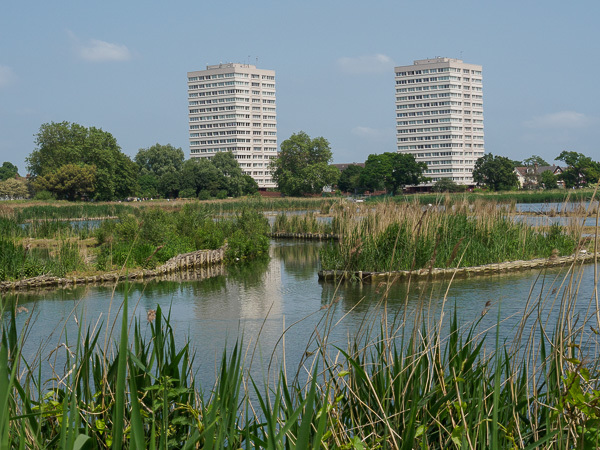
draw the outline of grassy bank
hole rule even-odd
[[[65,369],[44,380],[39,373],[45,354],[26,361],[21,351],[30,321],[21,331],[16,328],[15,309],[3,313],[0,353],[0,442],[4,448],[195,448],[324,448],[349,449],[372,448],[597,448],[600,438],[598,428],[600,385],[598,378],[596,335],[588,331],[600,329],[595,313],[575,319],[576,303],[584,302],[577,290],[579,273],[573,268],[562,279],[539,279],[540,297],[523,298],[522,319],[512,331],[510,340],[500,341],[498,328],[487,331],[480,323],[462,324],[453,314],[429,319],[426,294],[413,322],[386,310],[384,294],[379,316],[365,317],[365,324],[342,351],[327,345],[327,330],[334,326],[329,320],[328,310],[335,307],[334,302],[324,309],[322,326],[314,334],[318,352],[306,358],[300,370],[306,377],[287,377],[282,365],[278,382],[260,388],[247,374],[249,361],[242,356],[254,352],[240,343],[221,355],[215,386],[201,386],[194,376],[194,364],[212,364],[203,353],[195,354],[189,342],[178,347],[174,328],[160,309],[149,311],[148,322],[129,319],[127,295],[123,300],[119,331],[112,335],[113,324],[105,324],[104,331],[83,329],[55,350],[66,358]],[[482,316],[496,313],[499,303],[482,308]],[[556,325],[548,325],[549,305],[553,305]]]
[[[566,229],[556,225],[534,228],[511,219],[495,203],[483,202],[469,203],[465,201],[445,207],[436,206],[424,207],[417,203],[403,204],[388,202],[356,208],[345,208],[334,218],[340,237],[339,243],[332,243],[321,250],[321,262],[323,270],[376,271],[410,270],[432,267],[466,267],[513,260],[521,260],[571,254],[578,249],[580,229]]]
[[[0,218],[0,281],[14,280],[42,275],[63,276],[75,272],[82,274],[136,268],[153,269],[176,255],[200,250],[221,248],[227,243],[226,260],[231,263],[267,254],[269,243],[267,236],[269,229],[267,220],[261,213],[244,209],[237,213],[215,220],[210,212],[197,202],[185,204],[178,210],[167,211],[159,208],[139,208],[128,210],[120,215],[118,220],[103,221],[95,228],[68,223],[42,220],[22,225],[14,218]]]

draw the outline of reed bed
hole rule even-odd
[[[480,201],[472,204],[465,200],[451,205],[433,205],[423,206],[416,202],[400,204],[388,202],[358,207],[347,207],[336,213],[334,218],[340,237],[339,243],[331,243],[321,251],[321,263],[324,270],[376,271],[381,272],[439,267],[466,267],[515,260],[522,260],[571,254],[578,249],[579,240],[576,226],[569,230],[554,224],[535,228],[507,217],[505,210],[492,203]]]
[[[369,201],[384,201],[392,199],[394,201],[402,203],[408,202],[409,203],[416,201],[423,205],[438,203],[448,200],[453,202],[465,200],[471,203],[478,201],[486,201],[500,203],[561,203],[567,201],[577,202],[590,200],[594,194],[594,189],[585,189],[573,190],[557,189],[559,190],[541,191],[519,191],[497,192],[477,192],[442,194],[414,194],[394,196],[372,197]]]
[[[296,214],[290,215],[285,213],[281,213],[276,216],[273,226],[271,228],[272,233],[276,233],[280,232],[287,233],[301,233],[328,234],[333,232],[333,223],[322,220],[319,220],[317,216],[312,212],[304,214]]]

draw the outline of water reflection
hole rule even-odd
[[[285,329],[285,353],[288,367],[297,367],[306,351],[316,350],[315,329],[322,340],[327,333],[329,344],[345,347],[348,338],[363,332],[367,325],[373,325],[378,332],[381,312],[385,306],[390,322],[433,326],[443,311],[447,318],[455,311],[463,323],[480,319],[489,301],[490,313],[483,317],[480,327],[484,330],[496,324],[500,307],[502,338],[512,339],[529,298],[546,299],[546,316],[552,302],[566,290],[561,284],[565,269],[555,269],[507,274],[449,281],[400,283],[390,286],[386,284],[319,283],[317,278],[319,242],[293,241],[273,241],[269,258],[246,265],[226,269],[228,273],[197,281],[156,280],[141,284],[73,288],[37,294],[25,293],[4,296],[4,302],[17,301],[33,313],[25,354],[33,357],[42,342],[46,342],[46,353],[65,340],[64,329],[72,339],[78,326],[71,317],[74,313],[85,327],[104,320],[106,330],[112,329],[112,323],[127,290],[131,310],[141,321],[143,332],[147,332],[146,311],[160,306],[166,312],[170,311],[180,344],[188,338],[197,350],[197,368],[201,381],[209,384],[214,380],[216,364],[224,348],[243,335],[248,361],[252,360],[252,372],[260,380],[273,356],[276,363],[282,360],[284,341],[282,335]],[[579,283],[581,304],[573,308],[584,318],[590,314],[586,307],[594,291],[594,266],[587,266]],[[23,326],[28,314],[18,314],[18,325]],[[549,315],[549,330],[554,327],[557,315]],[[113,333],[120,331],[117,323]]]

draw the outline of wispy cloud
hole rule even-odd
[[[394,66],[394,62],[389,56],[382,54],[375,54],[373,55],[365,55],[357,57],[342,57],[337,60],[338,67],[344,72],[351,74],[371,74],[384,73],[390,71]]]
[[[386,128],[380,129],[368,127],[360,126],[355,126],[351,131],[351,133],[357,136],[365,139],[376,140],[386,140],[394,135],[395,131],[391,128]]]
[[[68,32],[74,44],[76,53],[81,59],[92,62],[126,61],[131,59],[131,51],[123,44],[112,43],[96,39],[91,39],[83,43],[73,32]]]
[[[525,122],[524,125],[529,128],[539,129],[542,128],[563,129],[568,128],[581,128],[589,126],[597,120],[584,114],[573,111],[559,111],[561,112],[552,113],[541,116],[539,116]]]
[[[15,74],[11,68],[7,66],[4,66],[0,65],[0,88],[2,88],[8,86],[14,82],[15,82],[17,78]]]

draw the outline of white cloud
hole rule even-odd
[[[73,32],[68,32],[75,45],[75,49],[78,56],[86,61],[95,62],[120,61],[126,61],[131,59],[131,53],[125,45],[121,44],[111,43],[96,39],[90,39],[88,42],[82,43]]]
[[[524,125],[529,128],[550,128],[554,129],[561,128],[582,128],[591,125],[596,119],[589,117],[584,114],[573,111],[562,111],[560,112],[552,113],[537,117],[525,122]]]
[[[7,86],[11,84],[15,81],[17,77],[13,71],[10,67],[0,65],[0,88],[6,87]]]
[[[338,59],[337,63],[341,70],[344,72],[352,74],[371,74],[384,73],[389,71],[394,67],[394,63],[391,58],[383,54],[376,54],[372,55],[367,55],[356,57],[343,57]]]

